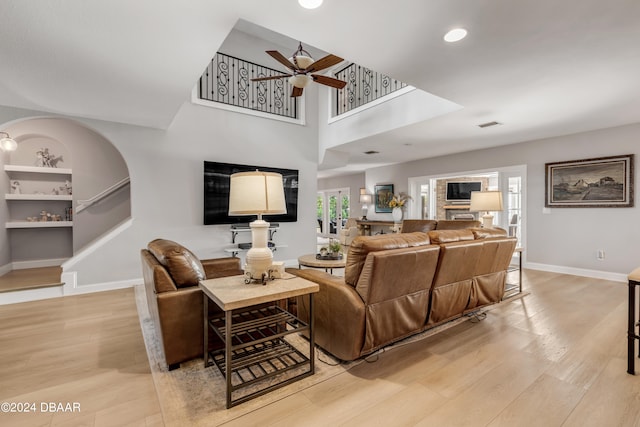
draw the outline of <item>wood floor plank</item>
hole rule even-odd
[[[568,416],[584,395],[585,390],[577,386],[562,381],[546,374],[542,374],[537,380],[507,406],[488,426],[493,427],[528,427],[532,425],[549,426],[561,426]]]

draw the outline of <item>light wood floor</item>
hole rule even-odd
[[[163,426],[163,421],[150,370],[137,314],[133,289],[113,291],[0,306],[0,402],[36,403],[36,413],[0,413],[0,426],[113,426],[120,425]],[[80,412],[62,413],[41,412],[41,404],[43,403],[80,403]]]
[[[232,421],[227,426],[277,425],[286,426],[344,425],[353,426],[640,426],[640,378],[626,374],[626,285],[621,283],[526,270],[524,288],[532,294],[493,309],[481,323],[466,322],[420,342],[391,347],[373,362],[361,364],[347,372]],[[7,306],[0,306],[0,401],[76,401],[82,404],[81,414],[0,414],[0,425],[163,425],[163,421],[147,363],[131,289]]]

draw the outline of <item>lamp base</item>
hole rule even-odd
[[[273,256],[272,252],[268,247],[268,235],[269,223],[261,219],[258,219],[249,224],[252,232],[252,247],[247,253],[246,257],[245,272],[245,283],[255,282],[259,282],[266,284],[270,277],[270,270],[273,260]]]
[[[482,218],[482,227],[485,228],[490,228],[488,229],[494,228],[493,226],[493,222],[494,216],[487,213],[488,214],[483,215]]]

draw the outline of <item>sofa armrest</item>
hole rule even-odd
[[[167,292],[157,295],[157,307],[162,341],[167,364],[170,365],[201,356],[203,352],[203,295],[199,287],[190,287],[171,292]]]
[[[220,258],[201,260],[207,279],[237,275],[245,274],[241,268],[240,258],[234,257],[226,257],[224,258]]]
[[[291,273],[308,280],[315,282],[319,285],[319,292],[314,295],[314,302],[315,340],[317,344],[341,360],[354,360],[361,356],[365,333],[365,305],[355,289],[345,283],[344,278],[331,275],[320,270],[306,269],[286,269]],[[298,297],[297,308],[299,317],[304,321],[309,321],[309,296]]]

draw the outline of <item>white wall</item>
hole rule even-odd
[[[597,275],[600,271],[625,275],[640,264],[640,250],[637,245],[640,238],[639,208],[552,208],[550,214],[543,214],[545,194],[545,163],[551,162],[630,154],[636,154],[636,163],[640,157],[640,124],[619,127],[523,143],[435,158],[426,159],[385,167],[371,169],[366,172],[367,188],[372,189],[377,183],[394,183],[396,193],[408,190],[408,178],[486,169],[527,164],[527,243],[525,258],[529,266],[547,269],[561,268],[565,271]],[[598,249],[606,250],[606,258],[602,261],[595,260]],[[389,215],[375,214],[372,209],[369,218],[389,219]],[[638,176],[636,172],[634,188],[638,189]]]
[[[315,211],[317,140],[314,115],[318,113],[312,107],[309,115],[311,124],[305,127],[199,106],[186,102],[167,131],[85,119],[75,119],[86,124],[113,143],[123,156],[128,166],[131,178],[132,225],[108,243],[74,263],[72,269],[77,272],[77,282],[79,286],[127,281],[141,277],[139,251],[151,240],[158,237],[173,239],[182,243],[202,258],[228,256],[222,249],[232,242],[228,225],[203,226],[203,160],[262,165],[300,170],[298,223],[281,223],[275,240],[289,246],[276,252],[275,260],[294,260],[299,254],[315,250]],[[5,116],[16,116],[16,109],[0,107],[0,123],[5,122]],[[23,110],[17,114],[27,117],[39,114]]]
[[[461,109],[460,105],[420,90],[416,89],[397,97],[389,96],[388,100],[380,103],[372,103],[357,113],[329,123],[330,113],[329,102],[335,102],[329,95],[329,90],[322,88],[319,99],[320,109],[319,148],[319,157],[322,162],[326,150],[350,142],[426,120]]]

